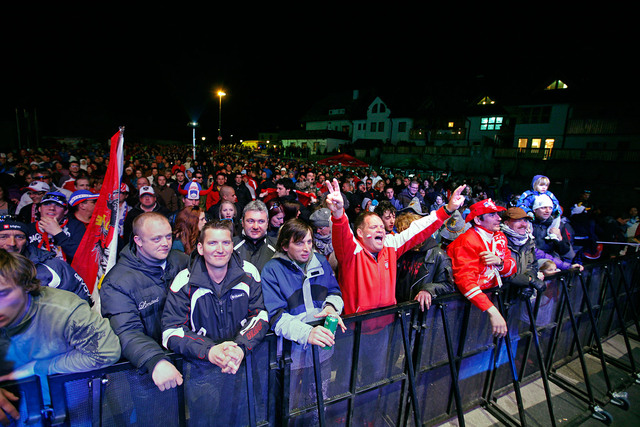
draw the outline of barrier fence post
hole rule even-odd
[[[282,382],[280,389],[281,389],[280,412],[280,425],[288,425],[290,417],[290,399],[291,365],[292,361],[291,356],[291,341],[283,340],[281,367],[282,372],[281,376]]]
[[[456,378],[459,378],[463,354],[466,340],[470,314],[471,304],[467,302],[464,306],[464,308],[461,331],[459,340],[458,347],[457,355],[455,359],[455,373]],[[449,396],[449,400],[447,412],[451,414],[452,406],[455,400],[455,389],[450,392]],[[459,394],[459,388],[457,384],[456,387]],[[462,400],[460,397],[460,402],[462,405]],[[452,336],[449,334],[450,338]]]
[[[247,394],[248,410],[249,422],[251,427],[256,426],[256,418],[255,401],[254,390],[253,377],[252,360],[253,356],[251,351],[248,351],[245,357],[245,369]]]
[[[437,306],[441,313],[447,351],[447,355],[449,360],[449,366],[451,375],[452,389],[454,399],[456,406],[456,410],[459,426],[464,427],[465,426],[464,413],[458,380],[458,369],[456,369],[456,362],[454,354],[446,311],[446,305],[439,302]]]
[[[311,348],[313,357],[313,366],[315,383],[317,407],[319,423],[320,427],[324,427],[325,423],[324,399],[322,391],[322,376],[320,368],[320,361],[318,351],[318,346],[312,344]]]
[[[405,311],[401,310],[398,314],[400,318],[401,329],[405,353],[405,369],[407,369],[407,374],[409,381],[409,387],[414,416],[415,425],[420,425],[421,421],[421,417],[419,407],[417,404],[417,396],[415,382],[415,374],[412,359],[412,355],[407,328],[405,317]]]
[[[184,382],[177,387],[178,409],[179,420],[178,421],[180,427],[186,426],[186,408],[185,389]],[[174,365],[179,372],[184,373],[184,358],[176,356],[173,360]]]
[[[419,373],[422,357],[421,359],[422,348],[425,338],[426,333],[423,333],[426,327],[426,319],[428,311],[417,311],[416,309],[411,317],[410,326],[410,330],[416,331],[410,337],[411,341],[413,368],[416,381]],[[411,403],[408,399],[404,399],[404,397],[408,392],[408,383],[405,381],[402,392],[403,397],[402,401],[405,402],[401,408],[401,425],[408,425],[409,413],[408,407]],[[417,385],[416,387],[416,395],[417,393]]]
[[[556,426],[556,421],[553,407],[551,391],[550,390],[548,377],[546,369],[544,365],[544,358],[540,346],[536,324],[537,317],[534,313],[534,309],[532,308],[530,299],[526,298],[524,301],[526,306],[529,319],[529,323],[531,335],[531,339],[533,342],[540,371],[541,378],[547,402],[547,406],[552,426]],[[539,292],[536,297],[536,305],[535,314],[538,311],[540,302],[541,295]],[[526,359],[528,351],[526,351],[524,361]]]
[[[506,347],[509,361],[509,365],[512,378],[512,383],[517,405],[519,418],[521,426],[526,426],[527,424],[520,387],[520,381],[515,364],[512,348],[512,344],[509,332],[504,338],[494,338],[495,345],[491,372],[489,374],[491,378],[489,387],[485,396],[486,409],[496,417],[504,421],[508,420],[517,425],[515,421],[512,417],[499,407],[494,396],[494,387],[495,377],[498,367],[498,363],[502,342]],[[509,318],[510,311],[507,304],[503,301],[502,290],[501,288],[494,292],[497,299],[498,308],[506,322]]]
[[[359,353],[361,337],[362,327],[361,321],[356,321],[355,324],[352,362],[349,383],[349,397],[347,411],[346,426],[352,426],[353,418],[355,407],[355,400],[357,384],[357,375],[359,363]]]

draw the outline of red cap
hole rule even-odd
[[[504,211],[507,209],[496,205],[490,198],[477,202],[470,206],[470,211],[465,220],[468,222],[472,221],[476,217],[488,213],[494,213]]]

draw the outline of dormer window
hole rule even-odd
[[[478,105],[491,105],[495,104],[495,100],[494,102],[490,97],[486,96],[485,97],[481,99],[478,103]]]
[[[565,83],[560,80],[557,80],[555,81],[545,88],[545,90],[552,90],[563,89],[567,89],[568,87]]]

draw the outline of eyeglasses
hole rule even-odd
[[[50,179],[50,177],[48,176],[36,176],[34,177],[33,178],[33,179],[38,180]]]

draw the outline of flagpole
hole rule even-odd
[[[93,300],[93,310],[100,312],[99,288],[103,278],[116,262],[118,242],[118,222],[120,214],[120,206],[119,202],[122,173],[124,160],[123,154],[124,136],[124,126],[121,126],[116,134],[110,138],[110,160],[95,208],[87,228],[72,262],[72,267],[85,282]]]

